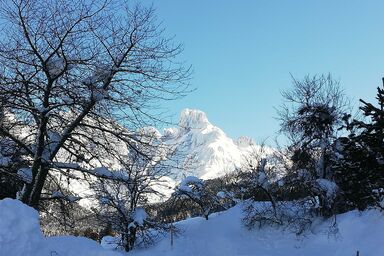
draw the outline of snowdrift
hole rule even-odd
[[[334,223],[334,218],[326,221],[319,221],[303,236],[297,236],[290,232],[271,227],[252,230],[248,230],[241,224],[242,212],[242,205],[240,204],[226,211],[211,215],[208,221],[199,217],[177,222],[176,226],[183,231],[176,237],[172,247],[170,241],[170,236],[166,236],[156,245],[147,249],[137,249],[127,254],[134,256],[200,256],[249,256],[253,255],[284,256],[294,255],[299,256],[355,256],[357,251],[363,256],[384,256],[384,214],[376,210],[368,210],[363,212],[353,211],[336,216],[337,226],[331,230],[338,232],[330,232],[330,226]],[[96,242],[87,238],[68,236],[44,237],[39,229],[38,213],[33,209],[23,204],[19,200],[6,199],[0,201],[0,256],[39,256],[43,255],[54,256],[111,256],[124,255],[115,251],[104,249]]]
[[[330,228],[334,222],[334,218],[326,221],[319,221],[303,236],[299,236],[284,230],[270,227],[261,229],[247,230],[241,223],[242,209],[241,204],[221,213],[213,214],[208,221],[202,218],[192,218],[175,224],[183,231],[174,241],[172,248],[169,236],[165,237],[161,242],[154,247],[147,249],[133,250],[132,256],[149,256],[153,255],[160,256],[239,256],[312,256],[355,256],[358,250],[361,256],[384,256],[384,214],[376,210],[368,210],[364,212],[353,211],[336,216],[337,226]]]
[[[40,230],[39,223],[39,217],[37,211],[25,205],[18,200],[8,199],[0,200],[0,256],[41,256],[45,255],[50,256],[121,256],[121,254],[116,252],[103,249],[97,242],[83,237],[66,236],[48,237],[44,237]]]

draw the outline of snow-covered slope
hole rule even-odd
[[[209,220],[199,217],[179,222],[175,225],[183,231],[175,238],[173,247],[171,248],[170,237],[166,236],[160,243],[148,249],[139,249],[132,252],[131,256],[148,256],[152,255],[163,256],[249,256],[257,255],[264,256],[334,256],[356,256],[358,250],[361,256],[384,256],[384,245],[383,241],[384,229],[384,214],[376,210],[368,210],[364,212],[353,211],[336,216],[338,233],[329,234],[329,227],[333,224],[334,219],[319,223],[313,227],[312,232],[299,237],[292,233],[279,229],[268,227],[252,230],[248,230],[241,224],[242,210],[241,204],[224,212],[211,215]]]
[[[174,127],[165,129],[162,136],[162,140],[166,143],[172,145],[178,145],[178,150],[183,155],[186,168],[189,170],[188,175],[193,175],[205,179],[214,178],[235,170],[235,168],[240,166],[244,159],[251,151],[259,148],[250,138],[242,137],[235,141],[227,136],[223,130],[210,123],[205,113],[199,110],[186,109],[182,111],[178,127]]]
[[[44,237],[41,232],[39,225],[39,216],[36,210],[25,205],[17,200],[5,199],[0,201],[0,256],[40,256],[44,255],[67,256],[115,256],[122,255],[120,253],[103,249],[97,242],[83,237],[66,236]]]
[[[319,220],[304,236],[298,236],[288,231],[271,227],[263,227],[262,229],[248,230],[241,224],[242,212],[242,203],[224,212],[212,214],[209,220],[200,217],[188,219],[174,224],[181,232],[175,237],[172,247],[170,236],[166,235],[158,244],[146,249],[136,249],[127,254],[133,256],[148,256],[152,255],[163,256],[247,256],[255,255],[284,256],[290,255],[301,256],[355,256],[358,250],[361,256],[382,256],[384,251],[384,245],[382,241],[384,226],[384,213],[377,210],[367,210],[363,212],[355,211],[348,212],[337,216],[337,228],[331,229],[338,232],[329,233],[329,228],[334,222],[334,218],[323,222]],[[82,237],[66,236],[44,237],[39,229],[38,214],[35,210],[23,204],[19,200],[5,199],[0,201],[0,256],[39,256],[43,255],[90,256],[108,256],[127,255],[111,250],[104,249],[94,241]]]

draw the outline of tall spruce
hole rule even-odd
[[[348,137],[340,138],[338,144],[339,155],[334,161],[335,178],[345,197],[347,203],[356,208],[362,210],[370,206],[376,206],[383,208],[381,201],[383,196],[384,180],[384,88],[377,87],[377,94],[378,106],[368,103],[363,100],[359,100],[363,104],[360,108],[365,118],[362,120],[354,120],[350,123],[346,118],[346,127],[349,132]]]

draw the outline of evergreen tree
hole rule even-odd
[[[384,208],[380,203],[382,199],[384,184],[384,98],[384,88],[377,88],[377,95],[378,105],[377,107],[370,103],[360,100],[363,104],[360,108],[365,116],[365,120],[355,120],[348,122],[349,116],[346,120],[346,128],[350,133],[348,137],[339,139],[337,143],[338,153],[338,157],[333,160],[334,164],[335,178],[345,197],[347,203],[354,207],[362,210],[371,205],[375,205]]]

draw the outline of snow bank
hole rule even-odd
[[[19,201],[8,199],[0,200],[0,255],[29,255],[33,249],[38,248],[43,239],[43,237],[40,231],[39,222],[39,217],[37,212],[31,208],[24,205]]]
[[[69,236],[45,237],[41,233],[39,225],[39,217],[37,211],[25,205],[18,200],[8,199],[0,200],[0,256],[39,256],[43,255],[78,256],[116,256],[121,254],[103,249],[97,242],[86,238]]]
[[[298,237],[289,232],[274,228],[267,228],[252,230],[248,230],[241,224],[242,212],[242,205],[240,204],[224,212],[212,214],[209,220],[199,217],[186,220],[176,223],[177,227],[184,231],[175,238],[172,248],[169,235],[165,237],[160,243],[151,248],[134,250],[128,255],[135,256],[182,256],[197,255],[212,256],[260,255],[279,256],[287,255],[304,256],[354,256],[358,250],[362,256],[384,256],[384,244],[382,240],[384,233],[384,213],[374,210],[370,210],[362,212],[354,211],[336,216],[337,225],[333,226],[334,218],[324,222],[319,220],[305,236]],[[40,231],[37,212],[19,201],[10,199],[0,200],[0,256],[38,256],[45,255],[68,256],[110,256],[123,255],[117,252],[104,249],[94,241],[82,237],[62,236],[45,238]],[[111,238],[103,241],[105,248],[113,248],[113,246],[105,246],[111,242]]]
[[[101,245],[104,249],[113,250],[117,249],[119,246],[119,241],[121,237],[119,236],[115,237],[111,236],[104,236],[101,240]]]
[[[134,250],[131,256],[149,256],[153,255],[160,256],[233,256],[249,256],[253,255],[284,256],[290,255],[301,256],[355,256],[357,251],[363,256],[384,256],[384,243],[382,242],[384,233],[384,214],[375,210],[362,212],[354,211],[336,216],[337,226],[333,226],[334,218],[324,222],[319,220],[305,236],[298,236],[285,230],[267,227],[262,229],[248,230],[241,224],[242,212],[242,206],[238,205],[222,213],[212,214],[209,220],[198,217],[179,222],[175,225],[183,230],[179,236],[175,238],[173,246],[171,248],[170,236],[166,236],[161,242],[154,247],[147,249]]]

